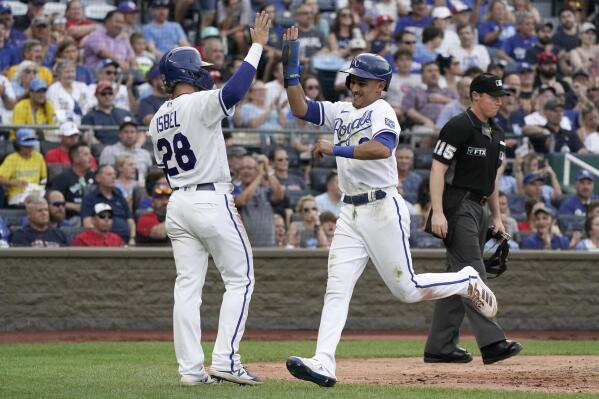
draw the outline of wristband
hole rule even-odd
[[[299,80],[301,71],[300,68],[300,44],[298,40],[284,40],[283,43],[282,58],[284,75],[285,87],[297,85],[301,82]]]
[[[355,146],[345,146],[335,145],[333,148],[333,155],[336,156],[347,158],[354,158],[354,154]]]

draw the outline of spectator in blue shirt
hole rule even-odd
[[[428,6],[425,0],[411,0],[411,7],[412,11],[409,15],[401,17],[396,24],[395,29],[395,33],[398,33],[404,30],[408,30],[414,33],[419,41],[421,41],[423,29],[432,24],[432,17],[428,15]]]
[[[410,193],[415,198],[422,180],[421,176],[412,170],[413,166],[414,154],[411,148],[402,145],[397,148],[395,155],[397,163],[397,169],[399,184],[401,190],[399,190],[401,195]]]
[[[173,48],[179,46],[190,46],[189,42],[184,32],[179,23],[168,21],[169,5],[169,0],[153,0],[151,10],[153,21],[143,26],[142,31],[147,40],[150,51],[159,56]]]
[[[116,173],[114,169],[111,165],[100,165],[97,170],[95,176],[97,188],[83,196],[81,208],[81,215],[83,222],[83,227],[88,228],[93,228],[94,205],[98,203],[106,203],[110,205],[113,212],[113,225],[111,231],[119,235],[125,243],[129,242],[129,245],[135,245],[135,237],[136,235],[135,222],[131,214],[127,201],[116,186]]]
[[[531,13],[527,12],[524,12],[517,15],[516,19],[517,33],[509,38],[505,40],[503,47],[504,52],[510,60],[518,62],[524,62],[527,50],[537,44],[537,38],[534,32],[535,25],[534,24],[534,19]]]
[[[593,216],[589,215],[585,222],[584,229],[585,227],[586,238],[580,241],[576,246],[576,250],[585,251],[599,251],[599,215]]]
[[[158,66],[154,66],[146,75],[146,79],[150,84],[152,88],[152,93],[150,96],[143,98],[140,102],[137,116],[137,120],[141,122],[144,125],[148,126],[153,116],[162,105],[170,97],[166,94],[163,82],[160,75]]]
[[[506,7],[503,0],[493,0],[487,10],[486,19],[478,24],[478,31],[479,43],[496,50],[501,50],[506,39],[514,35],[516,32],[514,25],[509,21]]]
[[[56,247],[68,245],[67,238],[63,231],[54,227],[50,227],[50,221],[48,204],[45,199],[37,196],[29,196],[26,200],[26,209],[28,221],[28,225],[14,232],[11,239],[11,246],[17,246],[40,247]]]
[[[526,238],[522,243],[521,248],[524,249],[542,249],[565,250],[569,249],[569,242],[567,238],[563,236],[554,228],[555,224],[555,214],[553,210],[545,206],[539,206],[534,212],[533,227],[534,233]]]
[[[6,29],[8,33],[5,37],[7,37],[6,43],[8,47],[20,47],[26,41],[26,37],[23,32],[14,28],[14,19],[11,7],[5,1],[0,4],[0,21],[4,22]]]
[[[582,169],[577,173],[575,186],[577,194],[566,197],[563,201],[559,209],[559,214],[570,214],[582,216],[586,215],[588,205],[593,201],[599,199],[599,196],[593,194],[594,188],[594,177],[592,173],[585,169]]]
[[[444,37],[444,33],[442,29],[432,25],[427,27],[426,27],[422,33],[422,44],[417,44],[416,50],[413,56],[414,60],[422,64],[429,62],[435,62],[437,58],[437,54],[436,50],[440,47]]]

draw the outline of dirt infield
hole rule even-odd
[[[599,393],[599,356],[520,356],[492,365],[484,366],[479,358],[468,364],[425,364],[421,358],[379,359],[355,359],[338,361],[337,376],[339,383],[352,384],[398,385],[424,387],[486,389],[531,391],[559,393]],[[282,363],[268,363],[256,364],[252,363],[251,370],[265,379],[293,380]]]
[[[379,359],[360,359],[342,360],[338,362],[337,376],[341,384],[405,385],[404,386],[514,390],[562,393],[599,393],[599,356],[520,356],[489,366],[484,366],[479,356],[470,364],[424,364],[421,358]],[[0,332],[0,344],[63,342],[113,341],[172,341],[172,330],[152,331],[79,329],[79,330]],[[599,340],[599,331],[516,331],[507,333],[511,339],[584,340]],[[384,339],[411,339],[425,341],[427,331],[345,331],[342,340]],[[266,331],[246,331],[244,340],[316,340],[316,331],[292,331],[270,330]],[[292,380],[283,363],[251,363],[251,370],[266,379]],[[203,340],[215,340],[215,331],[204,331]],[[473,339],[472,334],[462,334],[462,339]]]
[[[115,330],[79,329],[48,331],[22,331],[0,332],[0,344],[31,343],[64,342],[113,341],[169,341],[173,339],[171,330]],[[507,333],[511,339],[577,340],[599,340],[599,331],[516,331]],[[355,330],[343,332],[343,340],[362,340],[369,339],[373,340],[380,339],[391,340],[396,339],[400,340],[411,339],[424,341],[427,336],[427,331]],[[313,330],[247,330],[244,335],[244,339],[251,340],[316,340],[317,331]],[[202,331],[202,340],[215,340],[216,331]],[[473,339],[472,335],[467,332],[460,335],[464,339]]]

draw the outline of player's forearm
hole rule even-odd
[[[308,110],[308,106],[305,98],[306,98],[304,91],[301,85],[297,84],[299,85],[288,86],[286,90],[289,104],[291,110],[294,116],[299,118],[303,118],[306,114]]]
[[[354,158],[362,160],[371,160],[384,159],[390,157],[392,152],[389,148],[375,140],[371,140],[356,146],[354,152]]]
[[[448,168],[448,166],[438,161],[433,160],[430,176],[429,186],[431,202],[431,206],[434,212],[443,213],[443,208],[442,199],[444,191],[444,184],[445,174]]]
[[[491,216],[494,218],[497,218],[501,216],[500,212],[499,201],[499,194],[498,196],[499,188],[499,174],[496,179],[494,189],[492,193],[489,198],[488,205],[489,203],[489,208],[491,212]]]

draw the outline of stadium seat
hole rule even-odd
[[[333,156],[325,156],[322,158],[314,158],[312,161],[312,166],[315,167],[321,167],[332,168],[332,169],[336,168],[336,158]]]
[[[86,228],[82,227],[61,227],[60,230],[62,230],[65,234],[67,239],[67,243],[70,245],[73,240],[77,235],[86,230]]]
[[[53,179],[64,171],[70,167],[67,165],[53,163],[55,164],[49,164],[47,165],[48,175],[48,182],[52,182]]]
[[[40,152],[44,155],[50,150],[59,146],[60,146],[60,143],[56,142],[51,142],[43,140],[41,140],[40,143]]]
[[[509,208],[511,213],[514,215],[525,213],[525,199],[523,194],[508,194],[507,197]]]
[[[580,215],[566,214],[558,214],[557,221],[562,233],[566,234],[570,234],[574,231],[584,231],[585,215],[578,216]]]
[[[13,152],[14,152],[14,148],[12,142],[11,142],[7,140],[0,140],[0,164],[1,164],[6,156]]]
[[[53,2],[49,2],[44,5],[44,14],[48,16],[55,14],[64,15],[66,10],[66,5],[65,3]]]
[[[5,1],[4,3],[10,7],[12,11],[13,16],[22,16],[26,14],[28,9],[27,5],[19,1]]]
[[[86,18],[91,20],[100,21],[104,20],[107,13],[117,8],[113,5],[102,3],[93,3],[95,4],[90,4],[86,6],[84,10],[84,14]]]
[[[310,172],[310,183],[311,187],[315,192],[322,193],[326,192],[326,181],[327,177],[333,169],[329,168],[313,168]]]
[[[318,0],[319,8],[319,9],[321,13],[326,12],[335,12],[336,10],[336,1],[334,0]]]
[[[12,226],[21,227],[23,226],[23,219],[26,215],[25,209],[0,209],[0,215],[4,220],[8,227]]]
[[[432,149],[424,149],[417,148],[413,149],[414,153],[414,169],[423,169],[430,170],[432,163]]]

